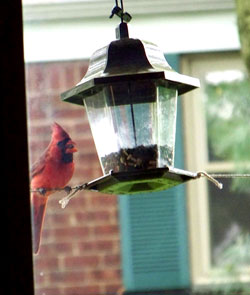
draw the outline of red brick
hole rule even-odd
[[[65,91],[73,87],[80,82],[80,81],[83,77],[87,69],[88,62],[86,61],[77,61],[75,62],[70,62],[60,63],[60,68],[63,75],[63,82],[65,90]]]
[[[53,117],[55,120],[59,118],[70,119],[75,119],[75,118],[83,116],[83,108],[79,106],[78,110],[70,106],[66,109],[56,110],[54,110],[53,115]]]
[[[106,211],[102,210],[104,211],[99,211],[93,212],[93,219],[97,221],[106,221],[110,220],[110,213],[107,211]]]
[[[77,81],[77,83],[79,83],[85,75],[86,72],[88,68],[88,62],[83,62],[85,63],[80,63],[82,64],[78,63],[77,66],[76,68],[75,66],[75,77]]]
[[[98,196],[93,196],[91,199],[91,203],[95,206],[109,206],[107,207],[113,206],[117,206],[117,197],[113,195],[96,195]]]
[[[71,253],[72,251],[72,243],[53,243],[54,252],[57,253]]]
[[[34,261],[34,265],[35,269],[44,269],[57,268],[58,266],[58,260],[55,256],[55,258],[47,257],[35,257]]]
[[[37,140],[35,141],[32,137],[29,142],[29,151],[32,157],[31,157],[33,161],[30,163],[32,164],[39,159],[41,155],[47,147],[48,143],[49,142],[41,140]]]
[[[35,267],[34,270],[34,280],[35,286],[38,285],[43,285],[45,281],[45,277],[44,272],[40,271],[39,269]]]
[[[114,266],[116,266],[120,264],[120,255],[105,255],[104,259],[105,265],[110,266],[116,265]]]
[[[80,147],[81,147],[81,153],[83,153],[83,151],[86,155],[87,152],[87,154],[91,153],[96,154],[96,150],[94,142],[92,138],[90,136],[89,138],[79,139],[78,140],[76,139],[77,146]]]
[[[30,99],[28,102],[28,116],[30,120],[45,119],[47,116],[46,110],[42,108],[38,108],[32,103],[34,102],[30,103]]]
[[[97,240],[96,242],[96,246],[99,251],[111,251],[113,247],[113,242],[109,240]]]
[[[61,68],[60,64],[54,63],[48,63],[46,66],[46,71],[48,82],[48,88],[51,89],[60,89],[62,80],[61,77]]]
[[[114,243],[112,242],[114,241],[106,240],[96,240],[92,241],[87,241],[81,242],[78,244],[80,252],[84,253],[88,252],[99,251],[96,253],[112,253]]]
[[[69,243],[59,242],[53,242],[55,243],[42,244],[40,250],[39,254],[42,255],[47,255],[45,256],[53,255],[55,256],[59,254],[70,254],[73,252],[73,248],[72,243],[68,242]]]
[[[85,222],[88,221],[89,217],[87,216],[90,215],[86,212],[76,212],[75,216],[77,223],[81,222]]]
[[[75,170],[74,176],[75,180],[77,177],[79,180],[79,184],[85,183],[95,179],[103,175],[100,167],[99,167],[96,169],[94,169],[88,166],[83,165],[83,166],[76,171]]]
[[[94,163],[93,161],[93,166],[96,165],[95,169],[94,167],[91,168],[85,167],[84,166],[85,170],[82,170],[83,174],[84,177],[85,175],[85,179],[88,179],[88,181],[93,180],[102,176],[103,176],[103,174],[101,170],[101,167],[100,167],[98,162]],[[100,192],[99,194],[99,198],[101,196]]]
[[[77,212],[75,216],[76,216],[77,222],[94,221],[108,221],[110,218],[110,213],[106,211],[102,210],[104,211],[100,211],[84,212]]]
[[[60,228],[53,230],[53,233],[56,239],[58,238],[67,239],[65,238],[72,239],[79,239],[86,238],[89,234],[89,228],[85,227],[69,227],[65,228]]]
[[[47,137],[49,143],[50,138],[49,138],[48,134],[51,134],[51,127],[49,125],[45,125],[43,126],[30,126],[28,132],[29,130],[29,136],[32,137],[36,137],[36,136],[40,138],[42,137],[45,138]]]
[[[75,131],[80,135],[85,133],[91,134],[90,126],[89,124],[85,110],[83,110],[83,115],[81,121],[81,123],[76,123],[74,126]]]
[[[69,225],[70,227],[70,214],[65,213],[65,210],[64,213],[60,214],[49,214],[46,216],[47,222],[48,223],[50,227],[55,227],[62,226]]]
[[[86,253],[88,250],[88,252],[90,251],[94,251],[96,248],[96,241],[83,241],[85,242],[80,242],[78,245],[80,252]]]
[[[27,79],[31,80],[30,81],[29,85],[29,89],[32,91],[42,91],[45,89],[47,89],[47,82],[46,67],[42,64],[38,64],[40,63],[36,64],[31,65],[31,66]]]
[[[74,76],[74,71],[72,67],[72,64],[66,64],[62,69],[62,73],[63,75],[62,80],[63,78],[63,83],[64,91],[68,91],[67,90],[74,87],[76,83]]]
[[[107,270],[96,270],[91,272],[91,276],[95,279],[98,280],[111,281],[120,280],[121,276],[121,271],[117,269],[115,270],[109,270],[105,269]]]
[[[65,261],[65,266],[68,268],[82,268],[84,269],[86,267],[97,267],[99,263],[100,259],[98,256],[94,255],[89,255],[87,256],[78,256],[66,257],[64,261]]]
[[[51,272],[50,275],[50,279],[52,284],[59,283],[70,283],[83,282],[85,277],[85,273],[82,271],[67,271],[61,272],[57,271],[59,272]]]
[[[86,204],[86,200],[84,196],[84,191],[80,191],[78,192],[77,192],[74,198],[70,200],[69,204],[67,206],[64,210],[70,210],[74,212],[75,214],[76,209],[79,210],[84,210]],[[81,184],[85,182],[81,180],[81,182],[79,179],[78,184]],[[75,179],[75,174],[74,177]]]
[[[118,225],[99,225],[101,226],[96,226],[96,228],[94,230],[97,235],[109,235],[118,234]]]
[[[86,74],[89,64],[89,62],[88,61],[84,61],[84,62],[80,64],[79,73],[80,71],[80,78],[84,76]]]
[[[92,151],[87,154],[88,155],[84,154],[80,154],[79,160],[80,160],[82,165],[86,165],[87,167],[92,166],[94,162],[95,165],[95,163],[99,163],[99,159],[98,158],[97,153],[91,150]],[[92,165],[90,166],[90,162],[91,164]]]
[[[63,294],[63,289],[61,288],[48,287],[44,288],[36,288],[35,290],[35,294],[38,295],[63,295],[64,293]]]
[[[70,295],[96,295],[100,294],[101,291],[99,286],[88,286],[84,287],[80,286],[79,287],[75,286],[73,287],[71,287],[65,288],[65,294]]]
[[[78,240],[84,238],[86,238],[89,234],[89,228],[85,227],[70,227],[68,226],[64,228],[44,228],[42,234],[42,241],[48,239],[51,241],[52,240],[54,240],[55,242],[64,241],[62,242],[68,241],[66,242],[71,242],[74,240]]]
[[[111,294],[122,295],[125,290],[124,289],[122,286],[122,284],[118,284],[118,283],[116,284],[109,284],[105,286],[105,294]],[[119,292],[121,293],[118,293]]]
[[[42,245],[44,241],[52,237],[53,237],[53,233],[51,229],[49,229],[44,226],[42,230],[41,239],[41,243]],[[45,221],[46,223],[46,220]]]

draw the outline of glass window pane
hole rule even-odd
[[[207,130],[208,158],[210,162],[216,161],[233,163],[233,172],[246,172],[245,164],[249,163],[250,158],[249,154],[250,146],[250,127],[248,123],[249,118],[250,100],[250,83],[241,70],[225,70],[224,71],[208,72],[205,79],[205,107]],[[211,251],[212,262],[213,266],[219,267],[230,275],[229,269],[233,271],[245,266],[250,266],[250,257],[247,250],[249,246],[250,236],[250,218],[248,212],[250,208],[249,180],[235,179],[231,180],[223,180],[224,190],[219,190],[209,183],[208,189],[210,209]]]
[[[244,77],[243,71],[235,70],[224,70],[226,71],[214,72],[209,72],[206,76],[204,89],[206,94],[204,100],[205,104],[207,128],[208,140],[209,161],[229,161],[238,162],[249,161],[250,139],[250,127],[248,123],[250,115],[250,83],[248,78]]]
[[[241,180],[234,181],[232,180],[223,180],[224,186],[224,190],[218,190],[213,184],[209,184],[209,195],[210,217],[211,242],[212,262],[214,266],[218,266],[224,268],[225,270],[229,267],[236,269],[245,266],[250,267],[250,253],[249,249],[250,245],[250,193],[249,195],[250,185],[249,181]],[[242,190],[240,193],[238,187],[241,186]]]

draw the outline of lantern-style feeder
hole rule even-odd
[[[85,106],[95,144],[104,176],[92,181],[87,184],[86,189],[94,190],[114,194],[128,194],[141,193],[164,190],[198,176],[194,173],[174,168],[174,157],[177,107],[177,96],[199,87],[199,80],[188,76],[182,75],[174,71],[166,61],[163,54],[156,45],[137,39],[129,38],[127,24],[122,21],[116,32],[117,40],[112,42],[107,46],[98,50],[92,55],[87,73],[78,85],[62,94],[63,101]]]

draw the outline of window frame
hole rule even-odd
[[[3,73],[1,77],[3,87],[1,112],[3,141],[2,142],[3,148],[1,160],[3,172],[2,180],[4,193],[1,200],[4,212],[3,216],[2,225],[7,224],[8,239],[7,246],[3,240],[3,246],[7,248],[4,257],[8,253],[4,262],[4,275],[6,279],[2,281],[2,288],[6,289],[8,294],[25,294],[30,295],[34,294],[33,281],[32,249],[31,238],[31,228],[29,186],[27,131],[25,88],[23,46],[22,2],[19,0],[7,2],[1,6],[2,17],[1,34],[1,45],[2,52],[1,69]]]
[[[189,235],[191,268],[190,270],[194,286],[211,285],[221,285],[235,283],[235,279],[232,275],[225,278],[220,277],[216,278],[208,276],[212,269],[216,271],[217,269],[211,267],[210,238],[209,209],[207,180],[203,179],[187,183],[187,202]],[[204,170],[207,172],[222,173],[220,172],[232,173],[234,170],[234,163],[225,161],[223,162],[209,162],[208,158],[207,135],[205,113],[204,106],[202,102],[202,84],[200,89],[186,94],[183,99],[183,117],[184,139],[185,161],[187,170],[196,171]],[[203,68],[207,65],[214,70],[229,69],[233,66],[237,69],[244,70],[244,65],[239,64],[240,58],[240,54],[238,50],[231,52],[216,52],[184,55],[181,62],[182,70],[185,74],[199,78],[202,76]],[[242,271],[238,277],[237,283],[249,283],[250,272],[250,268],[242,268]]]

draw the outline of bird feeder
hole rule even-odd
[[[78,85],[62,94],[62,100],[85,107],[102,169],[103,176],[88,183],[86,189],[115,194],[128,194],[149,192],[167,189],[197,176],[191,172],[174,168],[174,161],[177,103],[177,96],[199,87],[199,80],[191,77],[180,74],[173,70],[166,61],[164,55],[155,44],[137,39],[129,38],[127,23],[122,21],[116,31],[117,39],[105,47],[98,50],[91,57],[87,73]]]

